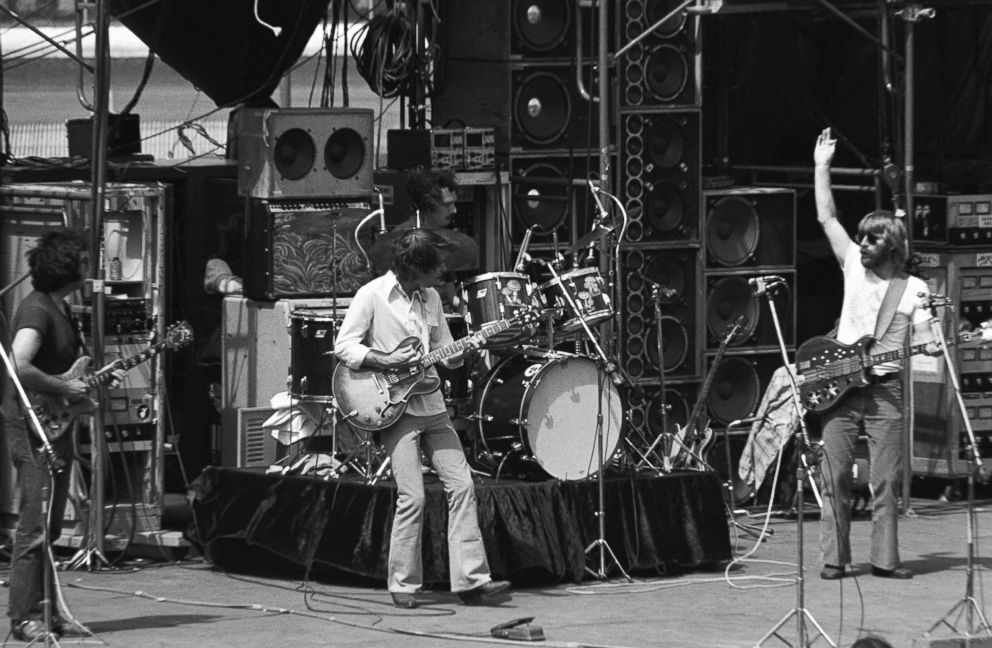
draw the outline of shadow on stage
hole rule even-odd
[[[386,580],[389,540],[396,493],[392,480],[369,485],[356,478],[326,479],[309,476],[285,476],[248,469],[208,468],[195,482],[194,516],[189,534],[214,566],[234,571],[341,579],[381,585]],[[661,475],[619,475],[604,478],[606,540],[624,569],[632,573],[669,574],[715,567],[732,556],[721,483],[715,473],[691,471]],[[597,480],[512,481],[475,477],[481,527],[493,578],[512,580],[516,585],[581,581],[586,575],[586,548],[599,537]],[[443,487],[437,478],[427,474],[423,545],[425,585],[444,586],[448,583],[447,516]],[[598,562],[598,548],[589,556]]]

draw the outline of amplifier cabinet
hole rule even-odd
[[[355,230],[371,210],[368,201],[342,199],[294,201],[256,200],[247,200],[247,224],[246,259],[252,259],[244,268],[244,291],[246,296],[259,300],[275,301],[282,298],[336,295],[351,295],[371,278],[365,257],[355,240]],[[358,233],[366,251],[371,243],[371,225]]]

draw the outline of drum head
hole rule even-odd
[[[603,461],[608,464],[617,448],[622,432],[622,404],[617,390],[609,378],[587,357],[569,357],[548,361],[530,380],[522,407],[524,434],[534,458],[549,475],[564,480],[581,479],[596,475],[599,470],[596,421],[601,406],[603,425]]]

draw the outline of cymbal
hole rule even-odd
[[[477,269],[479,262],[479,247],[477,242],[469,236],[459,231],[445,228],[425,227],[440,235],[454,247],[443,252],[443,257],[448,271],[463,271]],[[377,238],[370,249],[370,257],[377,272],[381,273],[389,269],[392,259],[392,244],[411,227],[400,226],[395,229]]]
[[[563,253],[567,256],[586,247],[591,243],[612,232],[615,229],[611,226],[596,225],[590,232],[578,239],[579,240]]]

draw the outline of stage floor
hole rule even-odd
[[[110,647],[268,648],[286,646],[434,648],[497,642],[488,633],[495,625],[530,616],[547,637],[544,647],[723,648],[752,646],[796,605],[796,563],[799,527],[795,519],[772,516],[769,522],[774,534],[761,543],[730,532],[734,558],[742,558],[728,572],[698,570],[679,576],[635,576],[633,584],[617,579],[541,585],[515,584],[511,597],[477,607],[463,606],[441,587],[424,595],[429,604],[415,610],[394,609],[383,586],[303,577],[262,561],[250,573],[226,571],[190,556],[179,562],[163,553],[161,562],[125,560],[114,570],[61,572],[67,604]],[[847,647],[864,632],[884,635],[897,648],[919,648],[921,635],[964,597],[966,580],[966,507],[960,502],[950,504],[929,500],[913,500],[914,516],[900,518],[900,545],[904,563],[917,574],[911,581],[894,581],[866,575],[871,521],[863,515],[852,523],[852,544],[859,577],[827,582],[817,578],[818,519],[811,514],[803,526],[805,568],[805,606],[834,642]],[[985,600],[990,566],[987,539],[992,530],[988,509],[992,502],[983,501],[978,511],[976,597],[985,615],[990,613]],[[797,645],[794,621],[781,628],[787,644],[772,638],[766,646]],[[80,645],[80,640],[65,638],[62,646]],[[950,633],[945,627],[932,638],[947,638]],[[760,517],[736,519],[760,524]],[[502,645],[526,645],[502,640]],[[811,645],[827,647],[820,639]]]
[[[207,559],[222,567],[240,570],[259,564],[282,564],[288,569],[308,569],[312,572],[337,572],[385,583],[389,538],[395,502],[395,486],[388,480],[370,486],[354,479],[326,480],[318,477],[273,475],[245,469],[210,468],[196,481],[198,531]],[[713,472],[684,472],[663,475],[623,475],[604,478],[605,539],[624,569],[637,573],[677,573],[726,561],[731,555],[726,512],[719,480]],[[477,477],[476,486],[483,537],[494,578],[533,583],[583,580],[587,563],[598,566],[598,548],[587,561],[586,548],[598,538],[598,481],[537,481],[497,480]],[[435,477],[427,475],[423,547],[425,584],[443,585],[448,582],[446,530],[447,514],[442,484]]]

